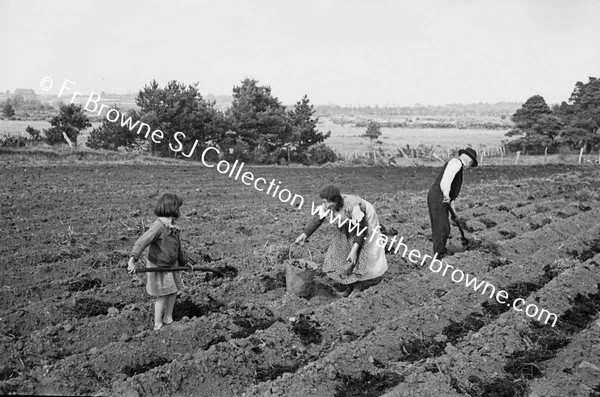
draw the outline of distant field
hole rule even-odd
[[[468,129],[400,128],[382,128],[382,136],[378,139],[384,143],[371,146],[368,139],[359,137],[366,131],[363,127],[355,127],[350,124],[343,126],[332,122],[326,118],[321,118],[317,128],[322,132],[331,131],[331,137],[326,141],[329,146],[340,153],[357,151],[362,152],[381,147],[385,152],[396,152],[397,147],[409,145],[414,148],[420,144],[434,147],[437,151],[444,152],[448,149],[470,145],[476,148],[482,147],[493,148],[501,146],[501,141],[509,139],[503,135],[507,132],[499,130]],[[0,120],[0,138],[9,135],[20,135],[27,136],[25,130],[28,125],[40,130],[47,129],[51,124],[47,121],[16,121]],[[91,128],[82,133],[80,137],[80,143],[85,142]],[[92,129],[98,126],[99,122],[93,122]]]
[[[465,146],[493,148],[500,147],[502,140],[509,140],[505,135],[506,131],[498,130],[468,129],[444,129],[424,128],[420,129],[402,128],[381,128],[382,134],[379,139],[384,144],[369,144],[369,139],[359,137],[365,132],[366,128],[355,127],[349,124],[344,126],[335,124],[326,118],[321,118],[318,126],[319,130],[324,132],[331,131],[331,137],[327,140],[327,144],[334,149],[342,153],[346,151],[353,152],[357,149],[359,152],[381,147],[385,152],[395,152],[397,147],[409,145],[414,148],[420,144],[433,147],[444,153],[448,149]]]
[[[49,128],[51,124],[47,121],[18,121],[0,120],[0,137],[4,137],[8,135],[18,136],[19,135],[28,136],[25,130],[28,126],[32,126],[32,127],[40,130]]]
[[[24,121],[18,120],[14,121],[4,120],[0,120],[0,139],[8,135],[17,136],[29,136],[25,130],[27,126],[31,126],[41,131],[41,130],[50,128],[51,124],[47,121]],[[85,143],[92,129],[97,127],[100,123],[98,122],[92,122],[92,127],[87,129],[82,132],[78,139],[79,144]]]

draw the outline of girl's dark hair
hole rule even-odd
[[[328,200],[337,203],[338,207],[343,201],[340,190],[338,187],[331,185],[327,185],[320,193],[320,198]]]
[[[180,214],[180,208],[184,201],[178,196],[170,193],[167,193],[160,197],[156,205],[154,212],[156,216],[163,217],[168,217],[179,218]]]

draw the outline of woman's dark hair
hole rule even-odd
[[[159,199],[156,205],[154,212],[157,216],[162,217],[168,217],[179,218],[180,214],[180,208],[184,201],[178,196],[170,193],[166,193]]]
[[[338,187],[331,185],[327,185],[320,193],[320,198],[337,203],[338,207],[339,206],[343,203],[343,199],[341,195],[340,189]]]

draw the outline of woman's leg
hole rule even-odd
[[[174,304],[176,299],[177,293],[173,293],[169,295],[168,294],[167,299],[166,306],[163,321],[165,324],[169,324],[173,322],[172,314],[173,312]]]
[[[160,329],[163,325],[162,321],[163,313],[164,313],[168,298],[168,296],[159,296],[156,300],[155,305],[154,326],[154,330],[156,330]]]
[[[351,289],[350,285],[344,285],[344,289],[340,291],[334,286],[332,286],[334,293],[337,297],[347,297],[350,293]]]
[[[354,297],[359,293],[362,291],[362,282],[360,281],[358,281],[352,284],[352,291],[349,296],[350,298]]]

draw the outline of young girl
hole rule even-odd
[[[128,272],[133,273],[136,268],[135,263],[146,247],[150,246],[148,254],[148,267],[173,267],[187,264],[188,260],[186,253],[181,247],[180,236],[180,229],[173,223],[180,217],[180,208],[183,202],[181,198],[174,194],[166,193],[158,201],[154,211],[158,218],[150,227],[134,244],[128,264]],[[146,289],[149,294],[156,297],[154,321],[154,330],[159,330],[165,324],[173,323],[172,313],[177,293],[182,287],[182,283],[179,270],[171,272],[148,272]]]

